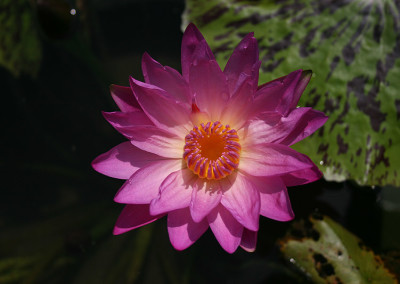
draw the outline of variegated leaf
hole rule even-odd
[[[395,273],[390,272],[380,256],[376,254],[369,248],[364,245],[362,241],[330,218],[325,216],[316,216],[305,221],[293,224],[292,232],[280,241],[280,247],[286,259],[295,265],[315,283],[359,283],[394,284],[398,283]]]

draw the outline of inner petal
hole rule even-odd
[[[224,125],[217,121],[213,122],[202,123],[198,126],[194,127],[185,138],[185,142],[183,158],[186,162],[189,169],[191,170],[201,178],[205,178],[210,180],[215,179],[221,179],[231,174],[239,165],[241,147],[239,141],[239,137],[235,129],[231,129],[229,125]]]

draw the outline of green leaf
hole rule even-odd
[[[42,55],[41,44],[39,40],[34,19],[33,10],[28,0],[2,0],[0,3],[0,25],[1,29],[0,36],[0,64],[9,70],[14,76],[19,76],[22,72],[32,76],[36,76],[39,69]]]
[[[260,84],[299,69],[311,69],[315,73],[300,102],[299,106],[310,106],[326,113],[330,118],[323,128],[309,138],[295,145],[295,149],[308,155],[318,164],[328,180],[342,181],[346,179],[353,179],[364,185],[383,185],[387,184],[400,185],[400,126],[400,8],[398,2],[386,0],[380,1],[353,0],[345,1],[294,0],[278,1],[260,0],[256,1],[218,0],[204,1],[186,0],[186,10],[183,16],[185,27],[188,22],[194,22],[204,35],[215,53],[220,64],[224,65],[238,42],[249,32],[254,32],[259,43],[261,64]]]
[[[394,275],[389,272],[385,266],[381,258],[368,248],[355,236],[340,225],[327,217],[319,216],[303,222],[295,223],[293,226],[292,235],[289,235],[280,242],[281,249],[286,259],[295,265],[302,271],[308,275],[316,283],[375,283],[379,284],[392,283],[398,283]]]

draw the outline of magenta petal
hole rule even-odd
[[[144,112],[140,110],[136,110],[129,112],[102,112],[104,117],[115,129],[128,138],[130,138],[128,133],[126,131],[129,127],[137,125],[153,125]]]
[[[167,132],[154,126],[149,125],[147,126],[135,126],[121,129],[117,129],[132,141],[130,142],[135,146],[145,151],[153,153],[163,157],[170,158],[182,158],[184,144],[185,140],[173,134]]]
[[[292,145],[302,140],[307,137],[313,133],[323,125],[327,121],[328,117],[324,113],[314,110],[310,108],[297,108],[292,111],[287,117],[282,118],[282,125],[285,129],[286,135],[279,143],[287,145]]]
[[[132,176],[120,189],[117,193],[114,199],[115,202],[129,204],[148,204],[152,200],[158,196],[160,185],[169,174],[181,168],[181,160],[168,159],[166,160],[161,160],[153,162],[135,172]]]
[[[275,141],[282,140],[282,136],[286,135],[285,129],[283,127],[279,128],[281,125],[282,115],[276,112],[269,111],[258,115],[256,119],[251,120],[247,122],[244,129],[242,139],[242,147],[247,148],[251,148],[256,147],[257,144],[268,143],[274,143]]]
[[[145,82],[149,84],[154,85],[164,90],[172,97],[178,101],[185,103],[191,104],[192,100],[189,92],[189,88],[187,83],[179,72],[169,67],[165,67],[163,66],[152,58],[145,52],[142,59],[142,68],[145,80]]]
[[[152,200],[150,207],[150,211],[152,215],[156,215],[187,207],[190,205],[191,198],[193,189],[193,185],[198,178],[189,170],[187,169],[184,169],[173,172],[167,176],[160,186],[159,193],[158,197]]]
[[[190,113],[191,109],[186,105],[170,98],[165,91],[155,86],[138,81],[131,77],[130,79],[131,87],[139,103],[146,114],[153,123],[158,127],[170,132],[180,134],[187,131],[183,127],[190,119]]]
[[[276,111],[285,116],[296,107],[297,103],[309,80],[309,71],[297,70],[284,77],[277,79],[266,84],[259,88],[255,96],[255,103],[253,111],[255,114],[266,111]]]
[[[200,110],[209,114],[212,121],[216,121],[220,119],[221,112],[226,103],[229,98],[228,88],[225,76],[216,61],[202,61],[195,64],[190,67],[190,77],[189,84],[191,92],[195,96],[197,104]]]
[[[205,40],[203,36],[194,24],[189,24],[186,29],[183,35],[182,41],[181,52],[181,56],[182,74],[185,80],[189,83],[189,73],[190,65],[196,60],[202,59],[207,60],[215,60],[214,56],[211,50]]]
[[[207,217],[210,227],[213,233],[223,249],[229,253],[235,252],[240,243],[243,232],[243,226],[232,216],[230,212],[221,205],[213,210]]]
[[[259,53],[257,41],[254,37],[254,33],[250,33],[244,38],[242,40],[235,49],[228,61],[225,67],[224,72],[227,78],[230,93],[232,93],[236,86],[236,82],[238,81],[241,74],[244,73],[253,77],[255,76],[258,80],[258,69],[254,71],[254,66],[259,60]],[[259,82],[255,82],[256,84]]]
[[[198,189],[193,190],[192,197],[190,205],[190,212],[192,217],[195,222],[199,222],[203,220],[220,202],[222,195],[220,188],[219,183],[215,182],[210,184],[210,183],[203,182],[200,180],[198,180],[198,185],[199,183]]]
[[[313,167],[314,165],[307,156],[296,151],[285,145],[268,143],[256,144],[252,149],[247,149],[247,151],[242,151],[240,164],[239,165],[239,169],[251,175],[258,176],[274,176],[281,175]]]
[[[259,143],[276,143],[290,146],[307,137],[313,133],[325,123],[328,118],[322,112],[316,111],[310,108],[296,108],[285,117],[275,112],[265,112],[258,115],[258,120],[254,120],[248,125],[248,129],[246,134],[250,139],[245,142],[253,145]]]
[[[117,85],[111,85],[110,87],[110,91],[113,98],[113,99],[122,112],[129,112],[134,111],[141,108],[136,99],[130,87],[121,86]]]
[[[173,211],[168,214],[168,230],[169,236],[171,243],[175,249],[179,250],[183,250],[187,248],[200,238],[208,228],[208,223],[206,219],[198,223],[194,222],[191,218],[190,213],[188,207],[183,209]]]
[[[261,205],[260,214],[268,218],[273,219],[279,221],[289,221],[294,218],[294,214],[291,205],[286,186],[283,182],[280,177],[255,177],[253,180],[258,188],[260,195]]]
[[[250,252],[254,252],[256,248],[257,238],[257,231],[252,231],[245,228],[244,228],[240,245],[245,251]]]
[[[122,211],[116,222],[113,232],[114,235],[118,235],[150,223],[164,216],[164,215],[153,216],[149,214],[149,204],[141,204],[139,205],[126,205]]]
[[[154,161],[162,159],[161,157],[141,150],[132,145],[130,142],[125,142],[116,146],[107,152],[100,155],[92,162],[92,166],[96,171],[108,176],[115,178],[124,179],[129,179],[136,171]]]
[[[301,96],[308,84],[310,80],[312,75],[312,71],[310,70],[303,70],[301,74],[300,78],[296,86],[295,91],[292,97],[291,102],[290,110],[292,110],[296,108]]]
[[[227,103],[223,111],[221,120],[229,124],[233,128],[237,130],[241,128],[248,120],[253,102],[254,82],[253,78],[249,75],[241,74],[238,79],[237,85],[231,97]]]
[[[322,174],[316,165],[315,165],[311,168],[302,170],[283,175],[281,177],[283,181],[286,186],[294,186],[301,185],[316,181],[322,177]]]
[[[236,220],[246,228],[253,231],[257,231],[259,227],[260,201],[259,193],[249,178],[240,173],[226,177],[221,183],[222,189],[224,193],[222,198],[221,203],[232,215]]]

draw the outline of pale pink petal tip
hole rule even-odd
[[[294,214],[291,205],[287,189],[285,185],[280,177],[258,177],[253,180],[255,183],[260,193],[261,207],[260,214],[268,218],[275,220],[284,222],[292,220],[294,218]]]
[[[168,214],[168,230],[169,236],[171,243],[175,249],[180,250],[184,250],[190,246],[201,237],[208,228],[208,221],[204,220],[198,223],[194,222],[190,216],[189,208],[182,209],[173,211]]]
[[[230,212],[221,205],[216,208],[209,214],[207,218],[211,229],[222,248],[229,253],[234,253],[240,244],[244,228],[231,214]]]
[[[160,157],[156,155],[143,151],[139,149],[134,146],[129,142],[125,142],[116,146],[107,152],[97,157],[92,163],[92,167],[97,171],[105,175],[115,178],[124,179],[128,179],[139,169],[145,166],[153,161],[160,159]]]

